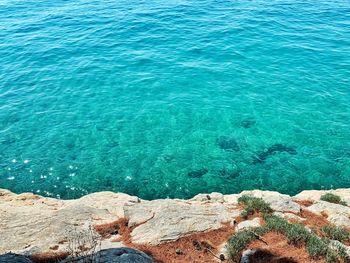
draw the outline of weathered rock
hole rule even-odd
[[[238,194],[232,194],[228,195],[224,195],[224,202],[225,202],[232,205],[237,205],[238,203],[238,198],[241,196]]]
[[[143,252],[138,250],[124,247],[120,248],[117,248],[102,250],[91,256],[82,257],[74,260],[75,263],[83,263],[87,262],[98,263],[154,263],[153,259]],[[71,263],[73,259],[67,259],[61,262],[64,263]]]
[[[220,228],[227,222],[231,224],[240,213],[241,206],[237,206],[239,197],[245,194],[264,199],[269,204],[276,214],[288,219],[304,220],[296,215],[300,210],[300,206],[290,196],[270,191],[245,191],[239,194],[223,195],[219,193],[200,194],[189,200],[174,200],[170,199],[147,201],[124,194],[108,192],[102,192],[88,195],[76,200],[59,200],[51,198],[46,198],[28,193],[18,195],[6,190],[0,189],[0,253],[5,253],[9,251],[27,255],[35,253],[65,251],[73,231],[85,234],[91,234],[91,226],[113,222],[121,218],[129,219],[129,225],[134,227],[131,233],[132,242],[155,245],[163,242],[172,241],[184,236],[198,232],[209,231]],[[317,200],[314,204],[305,209],[318,214],[326,214],[330,223],[340,226],[350,227],[350,207]],[[125,246],[122,242],[111,242],[120,235],[116,234],[111,237],[101,241],[101,249]],[[258,219],[241,222],[237,227],[237,231],[249,227],[258,227],[260,223]],[[335,192],[346,201],[348,189],[340,189]]]
[[[238,232],[246,229],[255,228],[261,226],[260,219],[261,218],[255,218],[251,220],[246,220],[241,222],[235,227],[235,231]]]
[[[293,199],[298,200],[320,201],[321,196],[327,193],[331,193],[340,196],[342,200],[343,200],[348,204],[350,204],[350,189],[338,189],[334,190],[306,190],[301,192],[293,197]]]
[[[331,203],[324,201],[318,201],[305,209],[309,210],[311,212],[318,214],[326,214],[327,216],[336,215],[334,214],[342,215],[340,214],[348,216],[350,215],[350,207],[345,206],[338,204]]]
[[[335,215],[331,215],[327,218],[329,222],[337,226],[342,227],[350,227],[350,221],[349,216],[348,216],[341,214],[333,214]]]
[[[220,193],[214,192],[210,194],[199,194],[195,196],[190,200],[194,201],[207,202],[217,203],[222,203],[226,200],[224,200],[224,195]]]
[[[321,215],[327,215],[327,219],[332,223],[338,226],[343,226],[350,227],[350,219],[349,221],[350,213],[350,207],[345,206],[337,204],[330,203],[325,201],[317,201],[312,205],[308,207],[304,208],[307,210],[313,213]]]
[[[114,221],[125,216],[122,208],[124,204],[136,202],[137,198],[122,194],[118,194],[109,192],[103,192],[86,196],[80,199],[74,200],[61,200],[50,198],[46,198],[28,193],[17,195],[8,191],[0,190],[0,228],[1,232],[0,245],[0,253],[10,251],[29,254],[49,251],[50,247],[58,245],[58,251],[64,251],[67,243],[59,244],[68,239],[68,232],[72,230],[88,232],[90,226]]]
[[[220,204],[194,204],[187,201],[170,200],[161,200],[147,201],[137,204],[126,205],[124,208],[126,217],[129,221],[129,225],[137,227],[131,232],[132,241],[136,243],[150,244],[155,245],[164,242],[175,240],[181,237],[192,233],[206,231],[221,228],[223,223],[231,221],[240,214],[239,210],[231,210]]]
[[[297,221],[301,222],[306,220],[307,219],[298,216],[292,213],[287,213],[289,212],[284,213],[280,212],[274,212],[273,214],[277,216],[281,217],[289,221],[294,220],[292,221]]]
[[[20,255],[12,253],[7,253],[3,255],[0,255],[0,263],[32,263],[32,262],[29,258],[22,255]]]
[[[283,212],[288,212],[299,213],[300,211],[300,205],[293,201],[291,197],[288,195],[277,193],[279,192],[269,191],[253,190],[251,191],[244,191],[239,195],[250,195],[258,198],[262,198],[265,202],[269,203],[270,206],[273,210]]]

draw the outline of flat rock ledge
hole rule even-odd
[[[79,199],[71,200],[62,200],[44,197],[30,193],[16,194],[4,189],[0,189],[0,254],[11,252],[30,256],[35,254],[50,252],[56,253],[69,251],[69,244],[71,239],[77,236],[91,235],[91,231],[101,239],[100,249],[120,248],[126,246],[118,234],[106,239],[94,232],[94,226],[111,223],[121,219],[125,220],[131,228],[130,241],[135,244],[156,245],[166,242],[170,242],[194,233],[210,231],[227,226],[239,229],[260,225],[257,220],[243,223],[239,226],[235,225],[236,218],[240,215],[242,207],[238,205],[238,198],[243,195],[250,195],[264,199],[276,213],[287,218],[304,220],[298,216],[302,208],[318,214],[326,214],[330,222],[339,225],[350,227],[350,208],[346,206],[333,204],[319,200],[322,191],[303,192],[294,197],[276,192],[256,190],[243,192],[239,194],[224,195],[219,193],[200,194],[188,200],[172,199],[164,199],[148,201],[127,194],[108,192],[100,192],[87,195]],[[344,200],[350,200],[350,190],[346,189],[334,190]],[[299,204],[304,200],[312,201],[312,205],[307,207]]]

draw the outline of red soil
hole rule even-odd
[[[253,241],[247,248],[254,249],[262,249],[267,251],[276,256],[275,260],[271,259],[264,262],[288,262],[287,259],[291,262],[306,263],[324,263],[324,260],[319,260],[315,261],[310,258],[305,248],[303,247],[297,247],[292,245],[288,243],[284,236],[278,233],[274,232],[270,232],[262,236],[263,240],[267,242],[267,245],[262,242],[258,240]],[[285,261],[276,261],[278,257],[283,257]],[[262,262],[257,260],[252,262]]]

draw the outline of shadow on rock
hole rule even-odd
[[[252,249],[250,249],[243,252],[242,257],[240,263],[268,263],[266,262],[273,263],[297,263],[297,262],[289,258],[279,256],[275,255],[270,252],[266,250],[256,249],[258,250]]]

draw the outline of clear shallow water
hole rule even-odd
[[[90,192],[109,190],[126,192],[148,199],[170,197],[188,198],[200,192],[217,191],[231,193],[253,188],[277,190],[289,194],[312,188],[350,187],[350,2],[346,0],[324,1],[291,1],[287,0],[229,1],[200,0],[196,1],[86,1],[38,1],[9,0],[0,2],[0,187],[19,192],[30,191],[63,198],[75,198]]]

